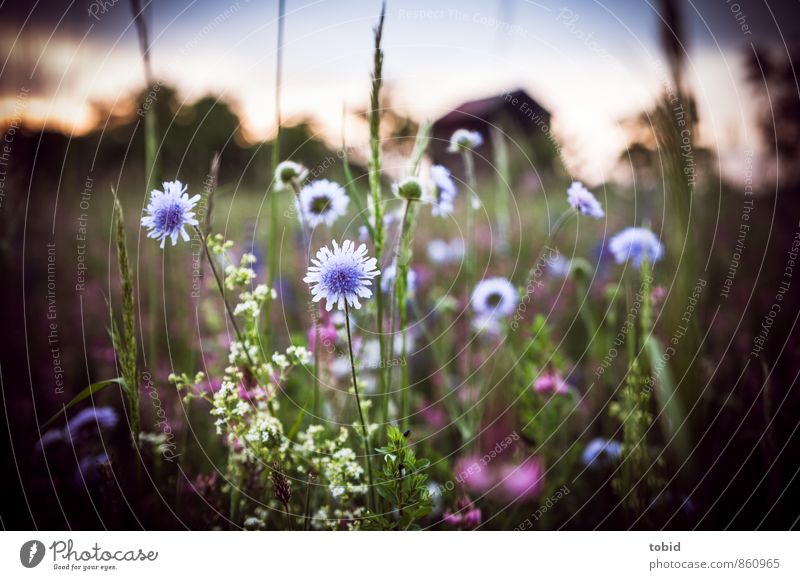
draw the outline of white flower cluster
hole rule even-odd
[[[240,380],[243,378],[243,374],[238,368],[242,366],[248,366],[250,360],[257,361],[261,352],[258,345],[252,343],[249,339],[245,339],[244,344],[234,340],[232,341],[229,348],[228,361],[231,366],[226,369],[226,373]],[[257,364],[258,368],[253,370],[259,371],[259,376],[270,376],[274,373],[272,364],[268,363]]]
[[[286,355],[293,365],[306,365],[311,363],[311,352],[305,347],[291,345],[286,350]]]
[[[262,506],[258,506],[253,509],[253,513],[244,519],[244,529],[250,531],[255,531],[266,530],[272,514],[270,509]]]
[[[220,435],[240,422],[246,415],[250,409],[246,402],[241,399],[237,385],[233,382],[229,380],[223,380],[219,389],[213,397],[211,414],[217,417],[215,421],[216,432]]]
[[[289,446],[289,440],[285,437],[282,423],[275,415],[279,403],[273,398],[294,367],[309,364],[312,354],[303,346],[289,346],[284,353],[274,353],[269,362],[264,361],[261,349],[254,342],[258,337],[250,336],[243,343],[232,341],[228,352],[228,362],[220,389],[213,395],[211,414],[215,416],[216,434],[224,435],[231,449],[243,446],[239,456],[242,461],[255,460],[268,461],[284,459]],[[246,293],[245,299],[261,302],[265,299],[265,291],[257,289],[252,293]],[[244,386],[246,380],[255,381],[257,385],[247,392]],[[253,373],[246,377],[243,369],[248,369]]]
[[[285,381],[290,371],[295,367],[310,364],[311,360],[311,354],[309,350],[302,346],[295,346],[293,345],[288,347],[283,354],[275,352],[272,356],[272,363],[277,367],[279,371],[277,379],[278,384]]]
[[[223,255],[227,250],[231,249],[234,245],[233,241],[225,240],[221,234],[216,234],[208,236],[207,240],[207,244],[211,254],[219,256]]]
[[[298,443],[294,450],[304,460],[298,467],[298,472],[306,473],[309,465],[313,468],[327,485],[332,497],[342,502],[357,494],[366,494],[367,486],[363,483],[364,477],[364,471],[354,450],[346,445],[348,438],[348,430],[342,426],[337,438],[327,438],[324,428],[319,425],[311,425],[305,431],[298,434]]]
[[[324,473],[328,481],[331,494],[334,498],[347,497],[356,494],[365,494],[368,488],[364,483],[356,484],[352,482],[362,480],[364,473],[363,468],[359,462],[356,453],[350,447],[343,447],[334,453],[326,462]]]
[[[226,267],[225,272],[226,276],[225,281],[225,286],[230,290],[234,290],[238,288],[248,288],[257,275],[251,267],[256,261],[255,255],[248,253],[242,255],[239,267],[230,264]]]
[[[342,529],[343,525],[347,531],[354,531],[360,529],[362,519],[365,514],[365,510],[361,507],[351,508],[334,508],[330,511],[328,506],[322,506],[314,515],[312,521],[312,526],[318,530],[335,530]]]
[[[277,451],[282,458],[289,446],[289,441],[284,435],[283,426],[280,420],[269,414],[264,410],[257,412],[253,420],[249,423],[248,428],[242,437],[246,441],[245,454],[252,459],[269,460],[272,452]]]
[[[261,531],[266,529],[267,525],[266,519],[256,516],[248,516],[244,521],[244,529],[248,531]]]
[[[289,368],[289,363],[288,359],[286,355],[275,352],[272,357],[272,362],[282,371],[283,371]]]
[[[290,442],[284,435],[284,430],[281,421],[273,415],[269,406],[263,398],[247,401],[242,398],[239,385],[227,379],[222,382],[220,389],[213,396],[211,414],[216,417],[215,424],[217,434],[224,435],[231,449],[242,446],[240,458],[244,460],[259,460],[263,461],[282,460],[285,456]]]
[[[255,346],[249,344],[249,342],[245,342],[244,344],[234,340],[229,347],[228,362],[233,366],[226,368],[226,373],[234,374],[240,379],[244,374],[238,372],[237,364],[247,362],[247,354],[257,354],[257,350]]]
[[[252,292],[248,291],[240,293],[240,301],[236,306],[234,310],[234,315],[243,315],[252,320],[257,320],[261,311],[268,299],[276,299],[277,295],[276,291],[267,287],[265,284],[258,284]]]

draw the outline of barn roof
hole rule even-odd
[[[436,121],[434,125],[445,126],[462,124],[466,121],[479,119],[483,120],[496,117],[499,113],[510,110],[518,112],[519,103],[527,103],[528,107],[549,117],[549,113],[534,99],[522,89],[517,90],[481,99],[465,102]],[[512,105],[513,99],[517,99],[518,106]]]

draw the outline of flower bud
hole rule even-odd
[[[412,201],[416,201],[421,200],[425,192],[421,181],[415,177],[407,177],[399,183],[395,183],[393,186],[393,192],[396,197]]]
[[[292,183],[294,179],[300,182],[304,180],[308,174],[308,170],[300,164],[288,160],[279,163],[275,170],[275,190],[282,190],[287,189]]]

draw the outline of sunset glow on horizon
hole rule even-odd
[[[610,176],[629,138],[620,124],[648,108],[663,91],[669,75],[657,39],[658,14],[646,6],[635,10],[618,2],[603,8],[586,3],[584,12],[537,3],[485,5],[475,1],[433,10],[418,2],[388,7],[385,49],[387,60],[385,83],[397,110],[418,120],[437,118],[465,101],[523,88],[553,114],[553,132],[562,144],[568,169],[584,179],[603,182]],[[193,2],[186,6],[154,4],[151,16],[154,74],[160,81],[175,87],[187,103],[210,93],[229,103],[242,121],[243,136],[253,143],[271,138],[275,130],[274,90],[276,10],[243,0],[222,8],[207,2]],[[28,128],[48,127],[69,134],[84,134],[107,122],[101,115],[131,111],[130,95],[145,88],[139,50],[127,6],[112,6],[105,14],[84,15],[81,25],[19,40],[6,36],[3,43],[20,86],[32,85],[21,119]],[[379,3],[367,2],[340,10],[330,3],[317,1],[303,4],[288,3],[281,113],[286,122],[304,118],[313,119],[328,143],[340,143],[343,107],[353,115],[367,105],[371,23],[369,6],[377,13]],[[700,120],[699,143],[724,155],[757,147],[751,132],[752,95],[741,93],[745,52],[747,38],[731,42],[728,21],[723,35],[692,27],[695,37],[688,49],[689,80],[697,95]],[[0,118],[7,123],[18,114],[17,97],[6,88],[0,100]],[[347,141],[358,147],[367,141],[362,122],[347,120]],[[721,52],[715,44],[722,39],[732,49]],[[624,25],[613,9],[627,10]]]

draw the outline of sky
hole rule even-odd
[[[571,172],[595,183],[607,179],[627,141],[621,122],[650,105],[670,80],[659,43],[661,2],[650,0],[516,0],[412,0],[388,2],[385,30],[385,82],[396,108],[419,119],[435,119],[463,102],[522,87],[553,114],[553,131],[563,145]],[[132,92],[146,85],[129,0],[20,1],[0,3],[0,59],[0,117],[82,133],[98,123],[92,103],[125,107]],[[253,140],[268,138],[274,132],[277,1],[186,0],[182,2],[157,0],[149,8],[154,75],[176,87],[188,102],[210,92],[232,103],[242,119],[246,135]],[[757,106],[752,87],[743,83],[742,63],[752,43],[778,46],[797,38],[799,23],[788,2],[686,0],[682,3],[686,25],[688,78],[700,107],[700,143],[714,148],[723,160],[757,146],[753,120]],[[336,144],[340,140],[342,108],[355,112],[367,106],[372,55],[372,30],[381,6],[377,0],[286,0],[283,100],[283,118],[314,117],[324,137]],[[367,138],[360,123],[348,121],[348,142],[357,146]]]

